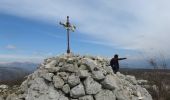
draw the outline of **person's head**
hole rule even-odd
[[[114,58],[118,58],[118,54],[116,54],[115,53]]]

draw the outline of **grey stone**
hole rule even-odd
[[[74,63],[74,59],[72,58],[68,58],[67,61],[67,63],[72,64]]]
[[[94,94],[98,93],[101,89],[102,86],[100,86],[102,85],[92,79],[93,78],[89,77],[84,81],[84,83],[86,94]]]
[[[53,88],[55,87],[49,87],[48,93],[48,97],[50,100],[53,99],[51,100],[55,100],[59,99],[60,95],[59,92],[58,92]]]
[[[28,76],[28,80],[31,80],[35,78],[40,77],[45,74],[49,72],[45,69],[38,69],[40,70],[36,70],[33,74]]]
[[[0,85],[0,89],[8,89],[8,86],[6,85]]]
[[[70,91],[70,86],[67,84],[66,84],[62,87],[62,91],[66,94],[68,94]]]
[[[102,71],[93,71],[92,73],[92,77],[96,80],[101,80],[105,78],[105,76],[104,76]]]
[[[0,97],[0,100],[4,100],[4,98],[2,97]]]
[[[91,75],[90,74],[88,71],[88,70],[79,70],[78,75],[80,78],[85,78]]]
[[[82,61],[83,64],[87,65],[87,68],[92,72],[96,67],[97,69],[97,64],[92,60],[88,58],[84,58]]]
[[[85,95],[87,96],[80,97],[79,100],[94,100],[92,95]]]
[[[125,79],[135,85],[137,84],[136,78],[135,77],[130,75],[126,75],[126,78]]]
[[[136,89],[138,98],[143,98],[143,100],[152,100],[152,97],[145,88],[143,88],[140,86],[138,84]]]
[[[62,88],[62,87],[64,84],[63,78],[62,80],[59,76],[53,76],[53,82],[55,87],[58,88]]]
[[[70,94],[71,97],[74,98],[78,98],[85,95],[85,93],[84,86],[81,84],[78,85],[71,89]]]
[[[104,65],[103,68],[104,70],[101,71],[105,74],[103,75],[111,74],[115,74],[113,72],[113,68],[112,70],[111,66],[108,66]]]
[[[61,67],[66,63],[63,62],[59,62],[58,66]]]
[[[27,84],[30,84],[29,89],[29,90],[33,90],[37,91],[46,92],[46,91],[48,88],[48,86],[45,82],[43,78],[38,78],[40,77],[36,78],[33,80],[32,80]]]
[[[118,87],[116,81],[117,83],[117,81],[116,77],[111,75],[107,75],[105,79],[101,82],[103,87],[107,89],[111,89],[110,90],[114,89]]]
[[[47,73],[41,76],[43,77],[43,78],[48,81],[52,81],[52,78],[54,74],[52,73]]]
[[[48,67],[50,68],[45,68],[49,71],[47,72],[54,73],[55,73],[59,71],[60,69],[60,67]]]
[[[60,95],[60,98],[57,100],[69,100],[68,97],[64,96],[65,95]],[[56,100],[56,99],[55,98],[55,100]]]
[[[51,62],[46,65],[45,64],[45,68],[47,68],[56,67],[54,66],[58,63],[57,60],[52,60]]]
[[[119,77],[121,79],[125,79],[125,75],[124,75],[119,72],[116,73],[117,77]]]
[[[58,72],[57,75],[61,77],[64,81],[66,83],[67,83],[69,75],[68,73],[64,72]]]
[[[81,70],[87,70],[87,66],[86,65],[82,65],[82,63],[79,68]]]
[[[28,89],[26,93],[28,94],[25,96],[25,100],[49,100],[48,97],[47,92],[48,94],[50,89],[49,86],[43,81],[45,80],[41,78],[38,78],[34,79],[34,80],[29,83],[31,83],[29,88]]]
[[[117,91],[113,93],[115,94],[117,100],[131,100],[128,93],[125,92],[127,91],[120,90],[122,91],[118,90]]]
[[[69,76],[68,79],[68,85],[69,83],[70,87],[73,87],[79,84],[80,84],[80,80],[79,76],[78,76],[74,74],[73,74]]]
[[[148,81],[146,80],[137,80],[137,83],[140,85],[147,85]]]
[[[60,69],[60,71],[71,72],[76,73],[74,72],[78,72],[78,67],[73,65],[74,64],[67,64],[63,65]]]
[[[97,94],[95,96],[95,100],[116,100],[116,98],[112,91],[108,90],[103,90],[101,91]]]
[[[18,98],[16,94],[12,94],[10,95],[5,99],[8,100],[22,100]],[[3,98],[2,100],[4,100]]]

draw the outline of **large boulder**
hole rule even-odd
[[[73,87],[79,84],[80,84],[80,80],[79,76],[78,76],[74,74],[73,74],[69,76],[68,79],[68,85],[69,83],[70,87]]]
[[[81,84],[78,85],[71,89],[70,94],[71,97],[73,98],[77,98],[85,95],[85,93],[84,86]]]
[[[60,78],[62,77],[57,76],[53,76],[53,82],[55,87],[58,88],[62,88],[64,84],[64,80],[62,79]]]
[[[107,89],[111,89],[110,90],[118,88],[117,83],[118,80],[117,80],[115,76],[109,75],[108,74],[102,82],[103,87]]]
[[[97,95],[96,93],[95,98],[97,100],[116,100],[116,98],[112,91],[108,90],[104,90],[100,91]]]
[[[94,78],[88,77],[84,82],[86,94],[97,94],[100,90],[101,92],[101,86],[102,88],[101,84],[100,84],[97,82],[92,79]]]

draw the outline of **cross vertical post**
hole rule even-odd
[[[67,16],[67,20],[65,24],[60,22],[60,25],[64,26],[65,30],[66,28],[67,34],[67,54],[70,54],[70,38],[69,33],[70,35],[70,31],[71,29],[74,33],[74,31],[76,27],[75,26],[70,24],[69,20],[69,16]]]
[[[69,30],[71,29],[67,28],[67,54],[71,53],[70,52],[70,43],[69,40],[70,42],[69,37],[70,39],[69,34]],[[66,25],[68,27],[70,27],[69,18],[69,16],[67,16],[67,20]]]

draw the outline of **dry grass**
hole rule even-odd
[[[122,69],[121,72],[127,75],[132,75],[136,76],[137,79],[144,79],[149,81],[150,88],[148,88],[148,90],[152,96],[154,100],[170,100],[170,70],[166,69]],[[156,88],[153,88],[154,87]]]

